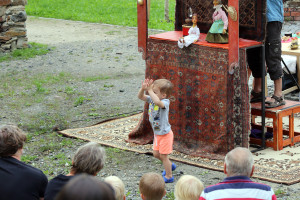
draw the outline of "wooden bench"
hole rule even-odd
[[[289,145],[292,146],[296,143],[300,141],[300,132],[294,132],[294,115],[300,112],[300,102],[294,101],[284,100],[286,101],[286,105],[274,108],[266,108],[265,113],[265,118],[273,118],[273,127],[267,127],[267,131],[273,132],[273,140],[266,140],[266,147],[272,147],[276,151],[284,149],[282,148]],[[261,103],[251,103],[251,107],[252,123],[251,121],[252,128],[261,129],[261,126],[255,122],[255,116],[261,116]],[[283,130],[282,118],[287,116],[289,117],[289,130]],[[256,138],[252,138],[251,136],[250,140],[250,144],[254,144],[261,145],[263,140]],[[283,138],[283,134],[287,136],[286,138]]]

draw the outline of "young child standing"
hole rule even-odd
[[[171,129],[168,118],[170,101],[168,98],[173,88],[173,84],[169,80],[163,79],[159,79],[154,81],[154,83],[152,79],[145,79],[142,83],[141,89],[140,89],[138,94],[138,98],[149,103],[149,111],[148,109],[149,119],[154,133],[153,148],[153,153],[154,157],[162,161],[165,169],[162,174],[165,183],[170,183],[174,182],[174,178],[171,172],[176,169],[176,165],[169,160],[168,155],[172,152],[173,148],[173,133]],[[148,95],[144,94],[148,91]]]

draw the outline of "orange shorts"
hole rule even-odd
[[[153,146],[153,150],[159,151],[160,154],[170,154],[172,152],[173,148],[173,134],[172,129],[170,132],[164,135],[154,135]]]

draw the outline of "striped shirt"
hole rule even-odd
[[[236,176],[232,177],[227,177],[221,182],[215,185],[209,186],[203,190],[199,200],[227,200],[231,199],[238,200],[277,200],[276,196],[274,192],[270,186],[264,184],[253,182],[249,177],[245,176]]]

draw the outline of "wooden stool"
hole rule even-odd
[[[286,105],[274,108],[266,108],[265,113],[265,118],[273,118],[273,127],[267,127],[267,130],[273,132],[273,141],[266,141],[266,147],[273,147],[274,150],[282,150],[284,147],[289,145],[292,146],[297,142],[300,141],[300,133],[294,131],[294,114],[295,114],[300,112],[300,102],[286,100]],[[252,126],[252,128],[261,129],[261,127],[255,123],[255,116],[261,116],[261,103],[251,103]],[[289,130],[283,130],[282,118],[289,115]],[[263,140],[259,139],[250,137],[250,144],[256,144],[261,145]],[[287,135],[289,138],[284,139],[282,135]]]

